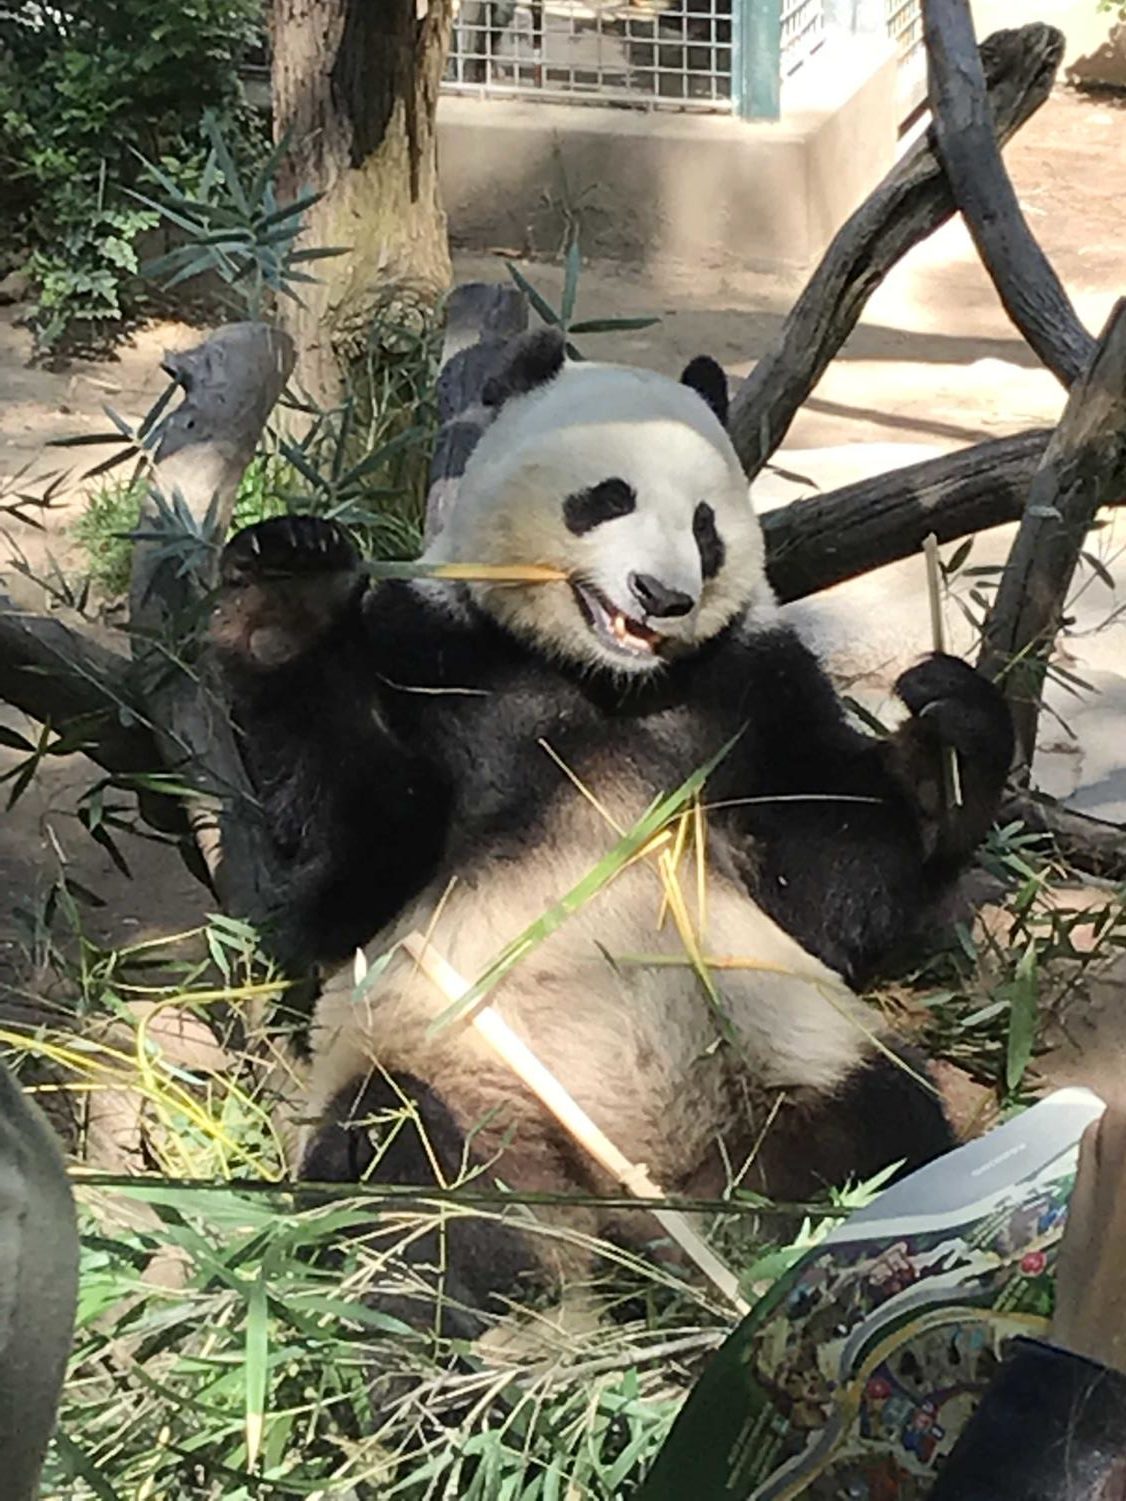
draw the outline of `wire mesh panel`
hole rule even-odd
[[[923,46],[923,29],[921,0],[886,0],[888,35],[897,47],[902,61],[916,52]]]
[[[781,15],[781,60],[783,73],[793,72],[820,44],[825,34],[825,11],[824,0],[782,0]]]
[[[450,91],[494,95],[508,94],[566,101],[720,111],[732,108],[732,0],[550,0],[461,0],[452,40],[445,86]]]

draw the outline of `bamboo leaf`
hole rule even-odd
[[[505,261],[506,268],[520,291],[525,295],[540,318],[550,326],[561,327],[561,320],[557,313],[513,263]]]
[[[251,1470],[256,1468],[263,1436],[268,1375],[268,1338],[267,1263],[263,1260],[252,1288],[247,1308],[245,1378],[246,1382],[246,1429],[247,1463]]]
[[[704,785],[714,769],[726,756],[739,737],[735,736],[673,792],[655,803],[623,836],[597,865],[554,905],[506,947],[478,978],[467,993],[441,1012],[428,1029],[434,1035],[478,1006],[515,966],[611,882],[620,871],[653,840]]]
[[[211,143],[213,153],[223,176],[225,186],[233,201],[242,215],[249,217],[251,208],[239,176],[237,167],[231,155],[214,113],[210,110],[205,113],[203,123],[204,129]]]
[[[350,252],[351,247],[315,247],[298,250],[292,253],[288,262],[293,265],[325,258],[339,256]]]
[[[661,319],[650,316],[584,320],[573,324],[569,328],[570,333],[576,335],[608,332],[641,330],[657,325]]]
[[[1009,991],[1010,1020],[1006,1061],[1006,1085],[1010,1092],[1015,1091],[1023,1079],[1033,1054],[1039,1017],[1039,982],[1035,944],[1030,943],[1018,963]]]
[[[565,259],[564,283],[560,313],[560,322],[564,328],[569,328],[576,303],[581,267],[581,255],[579,245],[579,238],[577,232],[572,235]]]
[[[119,1493],[106,1479],[100,1469],[79,1445],[61,1430],[56,1430],[54,1437],[54,1446],[59,1457],[70,1478],[82,1480],[99,1501],[122,1501]]]
[[[32,743],[17,731],[0,725],[0,745],[11,749],[34,753],[35,748]]]

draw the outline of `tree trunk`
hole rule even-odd
[[[325,195],[306,214],[302,248],[344,247],[347,253],[312,264],[316,282],[301,288],[302,306],[283,298],[279,315],[298,352],[297,382],[320,406],[331,406],[342,395],[349,368],[365,351],[374,320],[381,314],[400,325],[432,306],[450,285],[451,273],[445,218],[439,197],[436,144],[436,109],[451,27],[452,0],[272,0],[272,94],[275,138],[290,141],[279,175],[279,194],[285,203],[310,190]]]

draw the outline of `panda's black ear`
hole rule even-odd
[[[553,379],[564,366],[565,336],[559,328],[546,327],[522,336],[512,344],[503,366],[484,383],[481,400],[486,407],[499,407],[510,398],[524,394]]]
[[[704,400],[725,427],[727,422],[729,406],[729,396],[727,376],[721,366],[711,357],[702,355],[695,358],[687,365],[680,377],[682,383],[696,391]]]

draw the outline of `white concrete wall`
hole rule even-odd
[[[441,177],[453,243],[461,248],[555,254],[566,240],[569,222],[579,220],[584,254],[650,265],[669,263],[722,271],[724,267],[775,269],[809,266],[820,256],[834,232],[892,165],[897,145],[894,49],[879,40],[843,37],[821,49],[783,88],[783,117],[776,123],[746,122],[726,116],[443,96],[438,110]]]

